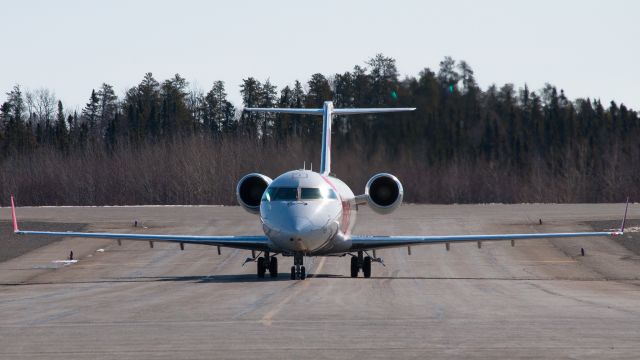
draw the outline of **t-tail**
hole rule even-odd
[[[322,108],[245,108],[244,111],[261,112],[283,113],[303,115],[321,115],[323,118],[323,125],[322,144],[320,170],[319,172],[324,175],[328,175],[331,170],[331,137],[332,115],[348,115],[363,114],[384,113],[412,111],[416,108],[333,108],[333,101],[325,101]]]

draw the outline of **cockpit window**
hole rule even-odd
[[[301,199],[304,200],[322,199],[322,195],[319,188],[301,188]]]
[[[301,200],[327,199],[335,199],[337,198],[335,193],[332,189],[328,188],[301,188]]]
[[[275,193],[273,200],[276,201],[280,200],[281,201],[295,201],[297,198],[297,188],[292,188],[285,187],[281,188],[277,188],[277,190]]]
[[[267,202],[272,201],[287,201],[306,200],[329,199],[337,199],[337,196],[334,190],[330,188],[300,188],[300,192],[298,195],[298,188],[288,187],[271,187],[266,190],[263,196],[262,200]]]

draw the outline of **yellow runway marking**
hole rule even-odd
[[[263,318],[259,321],[264,325],[271,326],[273,317],[280,312],[284,305],[288,303],[291,299],[305,289],[310,285],[310,281],[302,281],[295,284],[299,286],[292,293],[280,302],[263,316]],[[322,257],[314,273],[320,273],[321,270],[325,262],[326,258]],[[313,278],[313,275],[308,276]]]

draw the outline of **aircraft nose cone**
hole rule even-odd
[[[326,203],[292,204],[277,202],[272,202],[268,208],[266,206],[262,211],[262,216],[263,226],[265,233],[277,246],[286,251],[312,251],[325,245],[330,237],[337,231],[335,226],[330,221],[329,210]]]
[[[323,231],[323,227],[315,225],[306,217],[293,216],[285,222],[278,224],[279,225],[273,234],[273,239],[281,244],[281,246],[297,251],[306,251],[314,248],[323,243],[326,239],[327,235],[326,231]]]
[[[296,233],[301,233],[306,232],[311,230],[312,226],[311,222],[307,218],[301,217],[293,217],[292,219],[291,230]]]
[[[292,217],[285,223],[279,224],[279,231],[283,236],[296,239],[303,238],[307,235],[315,230],[315,226],[306,218],[302,217]]]

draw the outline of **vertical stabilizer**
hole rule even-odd
[[[284,108],[245,108],[244,111],[261,112],[283,113],[303,115],[322,115],[323,119],[322,147],[321,156],[320,174],[327,175],[331,172],[331,141],[332,115],[349,115],[364,114],[387,113],[407,111],[412,111],[416,108],[356,108],[334,109],[332,101],[325,101],[322,109],[318,109],[312,108],[308,109]]]
[[[327,176],[330,172],[331,164],[331,132],[332,126],[333,104],[331,101],[325,101],[323,107],[323,134],[321,156],[320,173]]]

